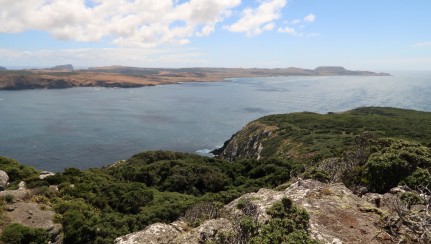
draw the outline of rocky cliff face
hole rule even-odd
[[[255,193],[249,193],[233,201],[224,207],[227,214],[222,218],[208,220],[196,228],[189,227],[185,222],[179,221],[168,224],[159,223],[148,226],[145,230],[117,238],[114,243],[121,244],[143,243],[144,239],[146,243],[203,243],[207,241],[220,242],[220,237],[217,233],[233,232],[235,228],[235,217],[241,212],[237,207],[240,202],[246,199],[253,203],[257,207],[256,216],[258,222],[263,223],[270,218],[266,212],[267,209],[282,198],[290,198],[297,205],[305,209],[310,216],[309,225],[309,232],[312,238],[322,243],[392,243],[397,239],[384,228],[383,220],[385,216],[389,216],[394,213],[387,207],[378,208],[374,200],[382,195],[358,197],[342,184],[326,184],[312,180],[299,180],[287,187],[279,186],[278,190],[262,189]],[[394,194],[388,194],[385,199],[395,198]],[[392,205],[389,199],[387,205]]]
[[[225,142],[222,148],[214,150],[212,153],[216,155],[222,159],[231,160],[250,158],[258,159],[262,158],[262,151],[264,148],[264,142],[270,139],[277,127],[273,126],[269,126],[264,124],[257,121],[254,121],[245,126],[242,130],[232,136],[229,140]]]

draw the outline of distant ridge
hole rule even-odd
[[[323,66],[312,69],[293,68],[295,67],[270,69],[260,68],[212,68],[208,67],[172,68],[145,68],[121,66],[109,66],[75,70],[72,64],[60,65],[47,69],[15,70],[0,72],[0,90],[44,89],[51,89],[77,87],[121,87],[126,88],[148,86],[167,84],[174,84],[184,82],[209,82],[222,81],[227,78],[260,77],[293,76],[389,76],[390,74],[365,71],[352,71],[340,66]]]
[[[4,67],[0,66],[0,71],[5,71],[8,70]]]

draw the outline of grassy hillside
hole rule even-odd
[[[273,157],[297,160],[319,161],[324,158],[338,155],[355,145],[355,136],[365,133],[371,133],[377,136],[399,138],[417,141],[427,146],[431,146],[431,113],[392,108],[368,107],[356,109],[342,113],[329,113],[325,115],[307,112],[275,115],[266,116],[252,122],[233,137],[230,143],[226,143],[224,148],[218,152],[221,158],[231,159],[244,158],[269,158]]]

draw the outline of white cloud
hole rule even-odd
[[[429,42],[422,42],[414,44],[415,47],[422,47],[431,46],[431,41]]]
[[[290,22],[294,25],[300,24],[302,21],[299,19],[295,19]]]
[[[301,19],[295,19],[291,21],[285,21],[286,26],[278,28],[277,32],[283,33],[287,33],[296,36],[303,36],[312,37],[320,35],[317,33],[306,33],[298,32],[295,28],[291,27],[288,26],[288,24],[292,25],[299,26],[300,29],[304,29],[306,27],[305,23],[313,23],[317,17],[313,14],[311,13]]]
[[[275,24],[276,23],[272,22],[270,23],[269,23],[262,27],[263,30],[268,31],[273,30],[275,26]]]
[[[64,63],[76,64],[80,66],[100,66],[117,64],[126,66],[145,67],[184,67],[191,65],[205,64],[207,61],[202,53],[194,49],[186,48],[153,48],[149,49],[141,48],[82,48],[80,49],[42,50],[22,50],[0,49],[0,55],[5,66],[19,66],[31,60],[33,64],[37,64],[41,67],[48,67]]]
[[[279,29],[278,27],[278,32],[292,34],[292,35],[296,35],[297,33],[295,29],[293,28],[291,28],[287,26],[283,27],[285,28],[280,27]]]
[[[135,1],[123,0],[91,0],[91,5],[87,7],[84,0],[23,0],[19,1],[13,0],[0,0],[0,32],[13,33],[29,30],[38,30],[45,31],[60,39],[69,39],[79,41],[96,41],[105,37],[112,38],[114,43],[121,46],[134,47],[152,47],[163,44],[178,45],[187,44],[191,36],[207,36],[213,32],[216,24],[222,21],[230,14],[231,10],[240,4],[242,0],[192,0],[181,2],[174,0],[139,0]]]
[[[305,22],[311,23],[315,21],[316,17],[314,14],[310,13],[310,14],[304,17],[303,20]]]
[[[241,14],[241,18],[230,26],[225,26],[226,29],[232,32],[237,32],[246,33],[247,36],[252,36],[261,34],[264,31],[273,29],[276,25],[272,21],[279,19],[281,14],[281,10],[286,6],[288,0],[261,0],[259,6],[255,8],[245,8]]]

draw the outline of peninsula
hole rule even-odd
[[[71,64],[66,65],[60,65],[47,69],[5,70],[0,70],[0,90],[46,89],[68,88],[75,87],[118,87],[127,88],[168,84],[173,84],[183,82],[208,82],[221,81],[226,78],[261,77],[284,76],[390,76],[386,73],[377,73],[366,71],[354,71],[348,70],[342,67],[333,66],[319,67],[315,69],[287,68],[267,69],[257,68],[248,69],[240,68],[181,68],[177,69],[161,68],[145,68],[118,66],[109,66],[75,70]]]

